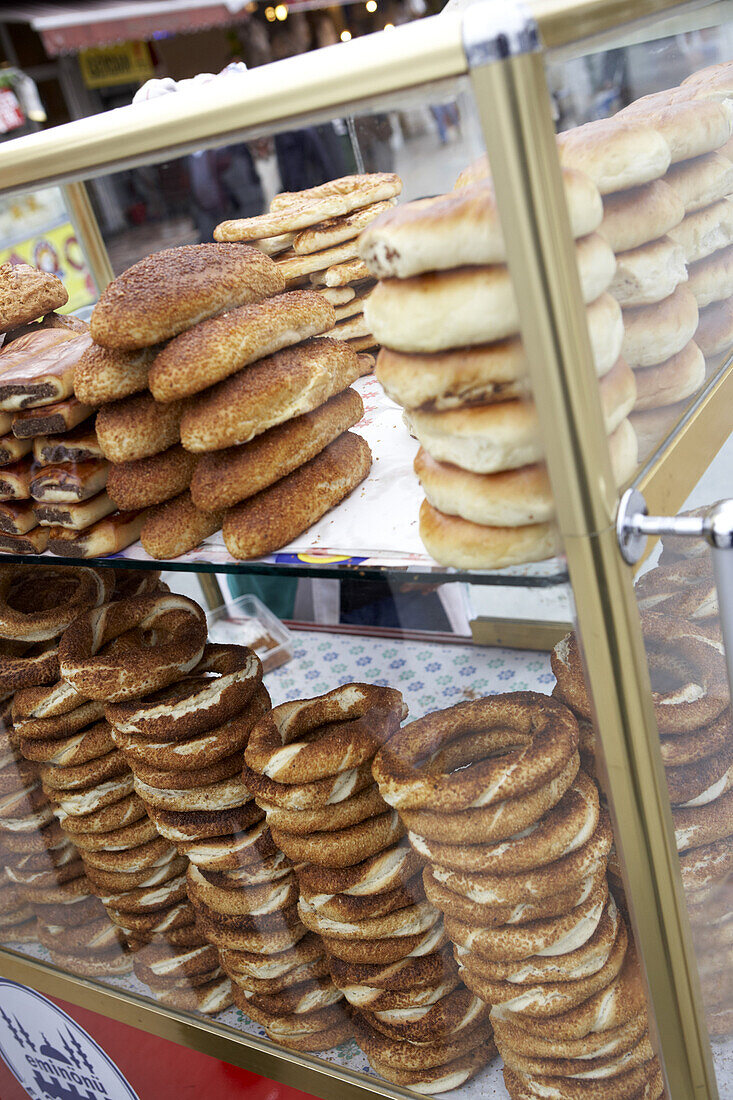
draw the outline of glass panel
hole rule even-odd
[[[614,34],[549,56],[548,73],[559,131],[571,131],[560,140],[561,160],[591,173],[604,196],[604,221],[599,230],[615,249],[618,266],[610,291],[622,305],[625,333],[622,354],[634,371],[638,394],[630,421],[637,434],[641,462],[657,457],[663,443],[672,436],[688,410],[707,393],[726,367],[733,344],[730,268],[733,242],[729,195],[733,190],[728,89],[730,73],[725,64],[733,55],[733,41],[729,25],[720,25],[720,6],[707,4],[696,14],[659,21],[648,30]],[[619,158],[614,169],[607,158],[615,140]],[[623,132],[608,126],[607,119],[623,124]]]

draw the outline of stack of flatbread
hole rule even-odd
[[[326,336],[347,341],[358,353],[370,349],[376,344],[364,318],[364,305],[374,285],[374,280],[358,253],[357,240],[360,232],[396,202],[403,185],[398,175],[391,173],[376,173],[343,177],[303,191],[281,193],[273,198],[269,212],[256,217],[222,222],[213,234],[218,241],[246,241],[274,257],[289,289],[313,286],[334,308],[335,326]]]
[[[492,185],[484,162],[468,168],[451,194],[406,204],[382,215],[360,237],[360,254],[371,272],[380,279],[366,306],[365,317],[381,348],[376,373],[388,395],[404,408],[407,424],[421,445],[414,465],[426,496],[420,511],[420,535],[429,553],[444,566],[491,569],[547,558],[556,552],[553,500],[542,459],[536,412],[528,394],[528,366],[520,338],[517,299],[506,264],[505,245]],[[601,196],[595,184],[580,171],[563,171],[582,290],[586,302],[595,369],[599,377],[605,417],[619,484],[629,477],[636,465],[636,438],[627,418],[636,396],[633,373],[620,356],[623,333],[620,306],[607,292],[617,268],[613,251],[598,231],[603,215]]]
[[[74,397],[73,382],[76,365],[90,346],[89,326],[77,318],[52,312],[69,300],[62,282],[54,276],[28,266],[4,264],[0,269],[0,327],[5,333],[0,356],[0,550],[20,554],[35,554],[64,547],[67,538],[76,537],[115,510],[105,491],[108,462],[103,459],[96,435],[93,408]]]
[[[232,243],[213,243],[166,250],[147,257],[108,285],[92,315],[91,330],[95,343],[77,368],[75,382],[78,397],[101,407],[97,417],[98,438],[105,456],[111,463],[107,494],[122,513],[138,517],[140,539],[145,550],[156,559],[176,558],[222,528],[229,551],[238,558],[255,557],[284,545],[341,500],[367,473],[372,459],[364,441],[345,430],[362,418],[361,400],[348,386],[373,367],[373,358],[361,355],[342,340],[320,338],[335,327],[334,307],[314,290],[285,291],[285,279],[273,260],[259,249]]]
[[[611,291],[623,307],[625,331],[623,354],[635,371],[638,395],[633,418],[644,451],[654,448],[705,381],[706,359],[733,347],[733,312],[729,302],[733,289],[733,202],[727,197],[733,188],[732,162],[720,151],[731,138],[733,103],[722,93],[713,95],[704,80],[691,77],[691,83],[642,98],[622,110],[612,119],[588,124],[559,136],[561,162],[585,170],[596,182],[604,198],[604,219],[599,231],[615,249],[618,265]],[[722,88],[733,94],[733,83]]]

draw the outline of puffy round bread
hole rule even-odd
[[[629,418],[636,432],[642,461],[652,452],[669,433],[678,420],[687,411],[687,402],[680,402],[680,404],[632,412]]]
[[[93,341],[104,346],[130,350],[149,346],[170,338],[206,319],[229,309],[259,300],[284,290],[284,280],[273,261],[260,250],[239,244],[205,243],[167,249],[148,255],[108,284],[93,311],[90,324]]]
[[[720,302],[733,296],[733,246],[728,247],[706,258],[690,265],[688,270],[689,288],[695,297],[700,308],[704,307],[714,302]]]
[[[616,253],[627,251],[663,237],[683,220],[685,213],[683,201],[661,178],[641,186],[606,196],[603,201],[604,216],[599,230]]]
[[[479,525],[456,516],[442,514],[425,499],[420,507],[419,520],[419,535],[429,554],[441,565],[464,569],[498,569],[553,557],[560,549],[559,536],[553,523],[543,523],[514,527],[495,527]]]
[[[624,335],[622,349],[622,356],[632,368],[647,367],[662,362],[681,351],[695,335],[698,325],[699,313],[695,297],[685,284],[677,287],[672,295],[660,302],[651,305],[625,309],[623,315]]]
[[[428,454],[439,461],[451,463],[476,473],[493,473],[514,469],[537,462],[542,458],[542,446],[536,408],[530,400],[514,400],[491,405],[476,406],[440,412],[413,410],[405,414],[406,421]],[[623,360],[619,360],[614,368],[600,383],[601,399],[607,433],[612,433],[633,408],[636,397],[635,375]]]
[[[695,340],[703,354],[707,357],[712,357],[727,351],[733,346],[733,302],[727,300],[719,302],[715,302],[700,311],[698,328],[695,334]]]
[[[726,198],[690,214],[669,234],[670,238],[682,247],[688,264],[702,259],[728,246],[733,243],[733,201]]]
[[[456,348],[434,353],[408,353],[382,348],[378,356],[376,371],[377,377],[388,395],[405,408],[421,408],[448,409],[471,404],[501,401],[521,396],[528,391],[528,365],[520,338],[510,338],[495,343]],[[621,308],[611,295],[604,293],[587,307],[588,326],[596,371],[600,378],[609,372],[620,355],[624,332]]]
[[[435,351],[503,339],[519,332],[519,310],[510,274],[506,266],[464,267],[402,279],[388,279],[379,282],[365,303],[364,312],[365,319],[377,342],[384,346],[403,351]],[[613,278],[616,262],[611,248],[599,234],[592,234],[578,241],[576,252],[583,296],[586,303],[595,300],[607,289]]]
[[[713,152],[672,166],[665,177],[665,182],[677,195],[683,203],[687,214],[691,213],[718,201],[733,192],[733,165],[727,157],[719,152]]]
[[[610,287],[610,292],[624,306],[641,306],[661,301],[671,295],[678,285],[686,281],[688,277],[683,248],[666,236],[648,244],[618,255],[616,272]]]
[[[718,102],[711,100],[685,100],[654,106],[646,99],[631,104],[618,113],[617,118],[624,121],[637,121],[653,128],[666,142],[670,150],[670,162],[674,164],[712,152],[729,140],[733,124],[733,104],[725,100]]]
[[[434,198],[422,199],[395,207],[380,215],[359,237],[359,253],[374,276],[405,278],[426,272],[468,265],[490,265],[506,263],[506,248],[493,187],[489,180]],[[572,233],[577,239],[597,230],[604,214],[599,190],[585,174],[565,169],[563,177]]]
[[[433,459],[421,448],[415,459],[414,467],[429,503],[445,515],[456,515],[473,523],[499,527],[512,527],[548,523],[554,518],[555,506],[549,479],[544,465],[536,464],[494,474],[478,474]],[[636,470],[638,458],[636,434],[628,419],[624,419],[608,439],[615,482],[619,486],[625,484]]]
[[[695,341],[690,341],[684,349],[663,363],[636,371],[636,380],[638,393],[635,409],[640,410],[672,405],[689,397],[700,389],[705,380],[705,358]]]
[[[561,165],[585,172],[595,183],[602,195],[632,188],[659,178],[664,175],[671,161],[671,152],[665,139],[656,129],[644,123],[618,118],[591,122],[558,135],[557,140]]]

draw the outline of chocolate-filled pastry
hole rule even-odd
[[[31,501],[12,501],[0,503],[0,531],[14,535],[23,535],[37,526],[38,521],[34,513]]]
[[[0,468],[0,501],[17,500],[26,500],[31,496],[30,489],[31,479],[35,471],[34,465],[27,457],[13,463]]]
[[[17,414],[13,419],[12,429],[15,436],[22,439],[49,434],[58,434],[71,430],[91,416],[94,410],[78,401],[74,396],[52,404],[37,408],[29,408]]]
[[[42,466],[66,462],[80,463],[103,458],[103,453],[97,439],[94,424],[90,421],[82,424],[60,438],[41,436],[34,437],[32,441],[34,460]]]
[[[73,395],[73,381],[75,367],[81,356],[91,344],[91,337],[86,334],[75,335],[72,331],[65,329],[50,329],[31,334],[11,343],[6,354],[11,361],[7,365],[3,362],[4,356],[0,356],[0,365],[4,368],[0,377],[0,407],[11,411],[53,404]]]
[[[33,503],[33,510],[37,520],[42,526],[58,526],[76,531],[84,530],[115,511],[116,507],[104,491],[87,500],[77,503],[59,503],[39,502]]]
[[[14,434],[11,434],[0,437],[0,465],[6,465],[18,460],[26,455],[32,449],[32,441],[29,439],[18,439]]]
[[[109,555],[117,553],[138,539],[145,516],[145,511],[137,512],[117,512],[101,520],[85,530],[79,532],[60,527],[45,528],[49,533],[49,548],[51,552],[60,556],[89,558]]]
[[[54,503],[75,503],[89,499],[105,488],[107,480],[109,465],[104,459],[74,464],[53,464],[34,470],[28,494],[38,501]],[[0,469],[0,486],[4,471]]]
[[[16,554],[41,554],[47,549],[49,540],[48,529],[38,526],[23,535],[14,535],[0,532],[0,552],[4,552]]]

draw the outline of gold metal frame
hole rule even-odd
[[[542,52],[525,53],[470,68],[463,48],[464,19],[481,8],[501,23],[502,4],[482,5],[267,66],[240,81],[198,88],[195,97],[173,96],[21,138],[4,145],[1,193],[67,182],[191,150],[272,131],[301,119],[343,114],[379,97],[470,74],[492,166],[502,221],[514,228],[507,240],[508,263],[521,288],[520,312],[562,537],[564,541],[615,816],[616,833],[626,867],[637,935],[652,998],[672,1100],[714,1100],[717,1094],[691,946],[641,630],[628,567],[622,562],[613,525],[618,496],[613,484],[556,151]],[[0,949],[0,970],[8,976],[163,1036],[306,1089],[325,1098],[407,1094],[403,1091],[300,1057],[210,1024],[65,974]],[[674,436],[667,450],[642,475],[640,485],[653,509],[675,511],[723,439],[733,386],[733,371],[728,369]],[[527,0],[544,48],[566,47],[621,26],[640,28],[648,19],[706,7],[703,0]],[[487,39],[499,28],[486,24]]]
[[[114,277],[107,250],[84,183],[79,181],[65,185],[63,189],[64,199],[74,228],[98,290],[99,295]]]

